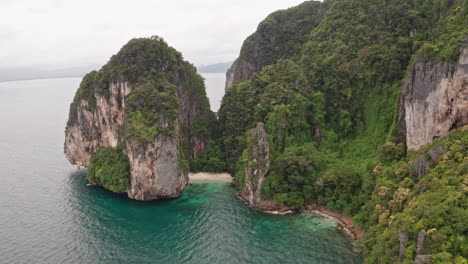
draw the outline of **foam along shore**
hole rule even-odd
[[[231,182],[233,181],[233,177],[228,173],[216,173],[204,172],[200,172],[198,173],[189,173],[189,176],[190,182],[200,180],[205,180],[222,181]]]
[[[340,230],[344,231],[345,234],[349,235],[352,240],[358,240],[364,238],[364,230],[359,227],[353,223],[352,217],[347,216],[340,212],[331,210],[324,205],[316,203],[308,203],[300,210],[303,212],[310,212],[318,214],[331,219],[337,222]]]

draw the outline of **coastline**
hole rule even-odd
[[[347,236],[352,240],[358,240],[363,238],[365,231],[353,223],[352,217],[345,215],[340,212],[328,209],[325,205],[316,203],[307,203],[299,209],[295,210],[285,205],[279,205],[272,200],[264,201],[260,204],[254,205],[250,204],[246,199],[237,193],[237,197],[243,201],[246,205],[255,210],[270,214],[281,215],[292,214],[290,213],[299,212],[314,213],[330,219],[334,221],[338,224],[338,228]],[[233,177],[228,173],[198,172],[200,173],[189,173],[189,182],[190,184],[195,181],[203,180],[216,181],[233,182]]]
[[[237,197],[245,203],[249,207],[255,210],[260,211],[264,213],[278,215],[285,215],[295,213],[310,213],[317,214],[330,219],[336,222],[338,226],[338,229],[342,231],[346,236],[352,240],[358,240],[363,238],[364,234],[364,230],[358,226],[353,223],[352,217],[345,215],[341,212],[335,211],[328,209],[325,205],[316,203],[307,203],[299,209],[296,210],[288,206],[284,205],[278,205],[275,201],[271,200],[262,200],[260,204],[253,205],[247,200],[237,193]]]
[[[274,208],[268,207],[268,209],[250,205],[246,200],[239,196],[250,208],[266,213],[271,214],[280,215],[284,215],[294,213],[310,213],[317,214],[324,217],[328,218],[336,222],[338,226],[338,229],[342,231],[346,236],[352,240],[358,240],[363,238],[364,234],[364,230],[359,227],[353,223],[352,217],[345,215],[341,212],[335,211],[328,209],[325,205],[314,203],[308,203],[299,209],[295,210],[287,206],[283,205],[278,205]]]
[[[331,219],[337,222],[341,230],[346,234],[353,240],[358,240],[363,238],[364,234],[364,230],[358,226],[353,223],[352,217],[343,214],[343,213],[331,210],[325,207],[325,205],[314,203],[308,203],[301,208],[299,212],[306,212],[315,213]]]
[[[192,183],[193,181],[202,180],[218,181],[231,182],[233,181],[233,177],[228,173],[218,173],[204,172],[194,173],[190,172],[188,175],[189,179],[189,183]]]

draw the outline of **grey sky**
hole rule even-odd
[[[131,38],[158,35],[162,37],[171,45],[183,53],[185,58],[196,65],[230,61],[237,57],[243,40],[255,30],[259,22],[273,11],[297,5],[305,0],[232,0],[228,1],[208,0],[87,0],[0,0],[0,68],[34,66],[63,67],[96,64],[102,65]]]

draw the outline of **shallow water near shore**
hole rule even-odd
[[[63,140],[69,105],[80,82],[79,78],[0,83],[0,172],[2,183],[0,187],[0,263],[338,263],[363,263],[362,258],[352,250],[351,242],[339,231],[334,221],[311,214],[301,214],[281,216],[270,215],[252,210],[236,197],[235,191],[229,183],[217,181],[198,181],[188,187],[179,199],[145,203],[127,199],[125,195],[118,195],[94,186],[87,186],[85,179],[86,170],[79,170],[69,165],[63,154]]]

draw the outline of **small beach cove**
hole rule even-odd
[[[364,235],[363,229],[353,223],[352,218],[340,212],[328,209],[325,205],[316,203],[306,203],[303,207],[298,210],[295,210],[282,206],[278,206],[279,210],[268,211],[260,210],[259,211],[269,214],[284,215],[296,212],[301,213],[310,213],[322,216],[330,219],[336,222],[338,227],[346,236],[352,240],[362,239]],[[225,172],[221,173],[209,172],[204,172],[192,173],[192,172],[188,174],[191,184],[208,181],[221,182],[233,183],[234,179],[231,174]],[[250,207],[247,201],[239,197],[246,205]],[[283,211],[285,207],[288,211]],[[255,211],[257,209],[251,208]]]
[[[189,175],[190,182],[202,180],[217,181],[229,182],[233,182],[233,177],[228,173],[224,173],[204,172],[199,172],[197,173],[189,173],[188,177]]]

